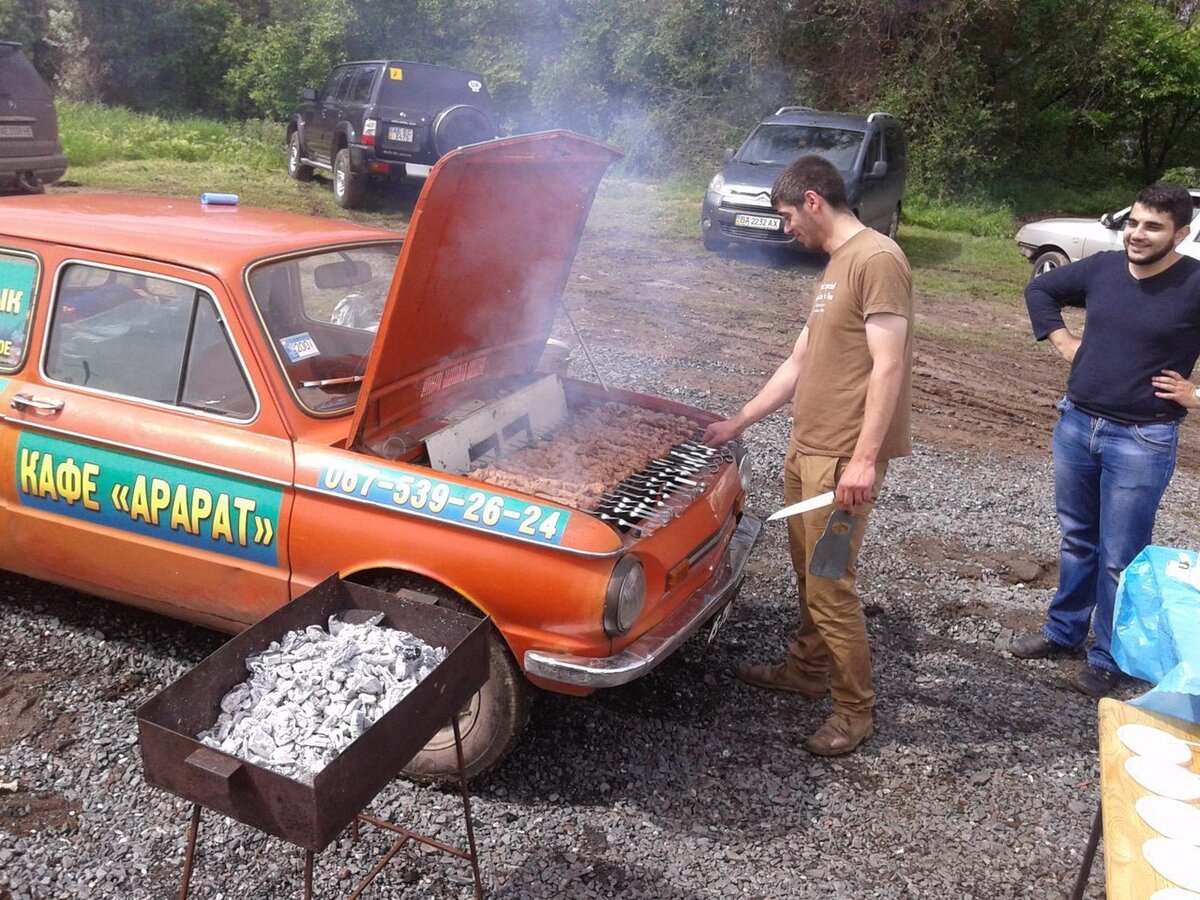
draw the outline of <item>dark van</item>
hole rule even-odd
[[[842,174],[850,207],[862,222],[894,239],[900,220],[907,166],[907,146],[901,122],[883,111],[862,115],[816,111],[809,107],[783,107],[759,122],[736,153],[726,150],[724,167],[709,183],[702,206],[701,229],[705,248],[718,251],[732,243],[785,244],[793,240],[783,229],[782,218],[771,207],[770,194],[773,183],[789,162],[802,155],[816,154],[830,161]]]
[[[57,118],[50,89],[23,53],[19,43],[0,41],[0,191],[42,192],[45,185],[59,180],[67,169],[67,161],[59,141]]]
[[[354,61],[335,67],[320,93],[308,87],[300,91],[303,101],[287,125],[288,173],[300,181],[311,177],[316,167],[332,172],[334,198],[338,205],[349,209],[361,204],[368,181],[405,177],[409,165],[432,165],[442,156],[458,147],[496,138],[498,131],[492,100],[480,74],[436,65],[395,60]]]

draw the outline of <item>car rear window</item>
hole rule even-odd
[[[765,124],[757,127],[737,155],[737,161],[758,164],[784,165],[799,156],[813,154],[823,157],[840,170],[847,171],[852,169],[866,133],[862,131],[807,125]]]
[[[34,256],[12,252],[0,252],[0,372],[11,372],[20,368],[24,361],[34,301],[40,274],[40,263]]]
[[[452,105],[467,104],[491,111],[492,101],[480,76],[468,72],[410,63],[390,63],[385,68],[379,92],[379,103],[399,107],[417,106],[423,109],[440,110]]]
[[[51,98],[51,90],[16,44],[0,42],[0,96],[45,100]]]

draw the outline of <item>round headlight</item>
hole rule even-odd
[[[604,627],[607,634],[613,638],[627,633],[639,616],[644,606],[646,582],[642,565],[636,556],[631,554],[623,557],[614,568],[606,591],[604,611]]]

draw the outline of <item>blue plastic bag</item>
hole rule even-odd
[[[1148,545],[1126,568],[1119,579],[1115,601],[1112,654],[1121,671],[1155,685],[1153,689],[1131,702],[1138,706],[1193,722],[1200,722],[1200,558],[1192,551]]]

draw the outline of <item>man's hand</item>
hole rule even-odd
[[[1161,399],[1173,401],[1186,408],[1200,408],[1200,399],[1197,399],[1194,386],[1178,372],[1171,370],[1163,370],[1160,375],[1152,377],[1152,384],[1155,390],[1155,396]]]
[[[875,499],[876,468],[874,464],[851,457],[835,489],[835,502],[839,508],[852,514],[856,513],[861,507]]]
[[[714,422],[707,426],[702,439],[704,443],[710,446],[718,447],[739,436],[741,430],[733,419],[725,419]]]

